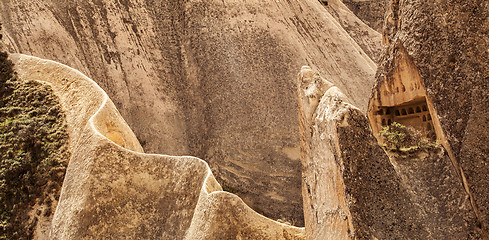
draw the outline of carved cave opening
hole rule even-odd
[[[379,133],[383,127],[390,125],[394,122],[396,122],[419,131],[423,137],[433,142],[438,140],[436,125],[433,123],[437,122],[432,118],[434,111],[426,95],[426,91],[422,82],[421,77],[417,68],[406,52],[404,48],[400,47],[395,58],[392,70],[386,75],[384,79],[374,90],[374,94],[369,104],[368,117],[373,131],[378,140],[382,142]]]
[[[380,131],[384,127],[390,125],[394,122],[413,128],[420,132],[423,136],[432,141],[436,141],[436,135],[433,126],[431,115],[428,109],[426,98],[419,98],[399,105],[393,106],[377,106],[377,110],[374,114],[376,121],[374,121]]]

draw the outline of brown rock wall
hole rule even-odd
[[[298,1],[172,1],[133,0],[121,1],[60,1],[22,0],[18,1],[0,1],[1,21],[5,23],[6,42],[10,51],[24,53],[58,61],[79,69],[96,81],[109,95],[147,152],[177,155],[191,155],[206,159],[225,188],[237,193],[253,208],[277,219],[282,218],[302,225],[301,212],[299,146],[294,90],[296,69],[305,64],[316,66],[334,83],[362,109],[366,109],[369,85],[373,85],[373,77],[376,66],[366,53],[379,46],[380,37],[348,11],[342,13],[342,23],[352,27],[349,33],[316,0]],[[351,35],[365,30],[368,34]]]
[[[274,240],[303,239],[304,229],[280,223],[265,217],[252,210],[236,195],[222,191],[206,163],[196,157],[184,157],[141,153],[142,149],[134,135],[108,97],[98,85],[80,72],[59,63],[24,55],[14,55],[16,70],[22,78],[29,80],[39,79],[51,85],[66,113],[72,154],[58,204],[51,227],[49,239],[203,239],[267,239]],[[118,133],[120,142],[113,141],[114,132]],[[108,125],[112,131],[106,131]]]
[[[347,98],[335,86],[325,90],[320,86],[326,86],[318,75],[313,75],[310,68],[303,67],[299,79],[299,98],[301,138],[301,158],[303,166],[303,188],[306,235],[308,239],[481,239],[478,222],[468,194],[447,152],[440,147],[435,147],[394,152],[384,150],[375,137],[364,114],[349,103]],[[319,102],[316,97],[326,91]],[[323,89],[314,92],[310,89]]]
[[[438,128],[445,137],[444,146],[450,154],[451,159],[461,177],[460,181],[465,183],[465,189],[471,196],[472,205],[476,212],[479,220],[487,234],[488,219],[487,176],[489,169],[487,160],[489,156],[486,138],[487,134],[488,111],[486,107],[489,103],[487,96],[489,77],[487,69],[489,63],[488,56],[489,43],[488,34],[489,29],[488,25],[489,7],[487,1],[413,1],[394,1],[391,6],[392,12],[384,38],[389,45],[389,49],[380,65],[378,76],[379,84],[392,68],[392,56],[399,46],[404,46],[409,56],[418,69],[427,94],[427,98],[440,122]]]

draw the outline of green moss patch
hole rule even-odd
[[[33,231],[40,215],[49,216],[53,215],[51,195],[58,199],[67,164],[70,154],[68,150],[68,135],[66,131],[65,116],[61,109],[57,98],[49,86],[33,81],[24,81],[18,78],[12,70],[13,64],[9,61],[7,53],[0,53],[0,232],[0,239],[32,239]],[[36,204],[45,206],[43,211],[28,215]]]

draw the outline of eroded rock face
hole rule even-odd
[[[470,200],[468,195],[465,191],[456,170],[455,170],[447,153],[442,147],[437,147],[414,152],[399,152],[390,154],[391,161],[398,175],[401,179],[401,183],[407,190],[413,203],[418,207],[420,221],[427,234],[424,239],[480,239],[481,235],[477,228],[477,220],[471,206]]]
[[[372,130],[381,143],[382,141],[378,134],[382,128],[390,125],[395,122],[414,129],[418,131],[422,137],[427,139],[432,142],[439,141],[444,141],[444,137],[439,125],[439,120],[431,102],[426,95],[426,91],[417,67],[407,53],[404,47],[401,44],[392,55],[392,59],[391,68],[389,72],[374,89],[373,96],[369,104],[369,110],[367,114],[371,123]]]
[[[460,183],[464,185],[465,191],[469,194],[473,209],[486,237],[488,232],[489,216],[488,184],[487,177],[489,173],[489,147],[487,139],[489,130],[487,126],[489,115],[487,108],[489,104],[488,92],[489,74],[487,70],[489,62],[489,40],[488,36],[489,28],[489,6],[487,1],[423,1],[411,0],[409,1],[392,1],[389,14],[384,31],[384,41],[389,47],[381,63],[377,77],[378,83],[376,87],[377,92],[387,82],[396,66],[396,56],[398,52],[405,51],[407,57],[419,74],[421,85],[425,89],[427,102],[432,116],[437,137],[447,151],[460,179]]]
[[[441,148],[435,148],[399,153],[386,152],[379,144],[369,126],[368,120],[360,110],[348,103],[348,99],[334,86],[329,88],[318,103],[314,101],[304,101],[309,88],[321,89],[317,81],[304,80],[303,76],[308,76],[310,69],[303,66],[299,80],[299,101],[301,129],[301,156],[303,167],[303,188],[306,235],[306,239],[438,239],[442,238],[471,239],[480,239],[481,235],[477,226],[478,222],[469,198],[447,153]]]
[[[375,30],[381,33],[383,28],[384,22],[384,16],[386,12],[386,9],[388,5],[388,0],[343,0],[343,3],[357,16],[368,25]]]
[[[336,87],[332,87],[322,97],[318,107],[313,113],[311,125],[301,124],[301,148],[303,168],[303,184],[304,206],[307,239],[367,239],[375,237],[379,239],[401,239],[420,231],[416,228],[407,233],[408,226],[414,222],[404,222],[417,214],[414,206],[408,199],[407,193],[400,185],[400,180],[386,155],[368,129],[368,123],[362,113],[356,108],[346,102],[346,98]],[[302,114],[301,119],[308,118]]]
[[[362,1],[361,5],[370,5],[368,9],[359,10],[357,6],[352,5],[352,1],[330,0],[320,0],[323,6],[348,33],[359,45],[365,52],[368,56],[376,62],[380,59],[382,46],[378,44],[381,40],[381,35],[377,25],[368,24],[368,20],[371,20],[373,15],[381,15],[382,20],[378,18],[376,21],[380,20],[380,29],[382,29],[383,16],[383,11],[377,7],[372,7],[374,1]]]
[[[252,210],[236,195],[223,191],[205,162],[197,158],[142,153],[142,148],[134,135],[104,91],[94,82],[76,70],[55,62],[24,55],[14,55],[13,60],[20,77],[27,80],[41,80],[51,85],[55,94],[60,97],[60,103],[65,111],[70,139],[70,149],[72,154],[48,239],[234,239],[242,239],[299,240],[304,239],[304,229],[280,223],[265,217]]]
[[[277,219],[281,218],[302,225],[298,128],[295,94],[295,82],[296,70],[306,63],[321,69],[322,75],[341,89],[361,109],[366,110],[369,92],[376,66],[366,53],[379,46],[380,37],[348,11],[342,11],[342,23],[351,26],[355,31],[346,32],[317,0],[297,1],[274,0],[260,1],[175,1],[132,0],[124,1],[89,1],[22,0],[18,1],[0,1],[1,21],[5,23],[5,35],[10,51],[30,54],[70,65],[91,77],[106,91],[138,137],[146,152],[196,156],[206,159],[224,187],[237,193],[254,209]],[[370,34],[351,36],[355,32],[365,32]]]

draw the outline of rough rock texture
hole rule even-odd
[[[303,229],[280,223],[264,217],[249,208],[235,195],[225,192],[215,180],[207,164],[199,158],[149,154],[141,153],[142,149],[136,138],[103,90],[85,75],[64,65],[54,62],[24,55],[13,55],[18,74],[24,79],[45,81],[50,84],[58,96],[67,116],[72,156],[68,167],[59,202],[53,221],[49,239],[285,239],[303,239]]]
[[[419,74],[423,86],[426,90],[427,101],[433,116],[437,138],[441,141],[458,173],[467,193],[471,196],[472,207],[476,212],[479,223],[484,230],[485,238],[488,238],[489,214],[489,183],[487,177],[489,173],[489,145],[488,132],[489,112],[487,108],[489,104],[489,74],[487,70],[489,66],[489,3],[485,1],[461,1],[409,0],[392,2],[384,33],[384,40],[389,46],[379,68],[377,89],[381,88],[395,67],[395,56],[404,49],[409,59],[414,65]]]
[[[186,235],[185,239],[192,240],[223,239],[239,239],[245,240],[266,239],[301,240],[305,240],[304,228],[293,227],[278,223],[259,215],[250,208],[236,195],[225,192],[217,192],[207,195],[202,195],[197,206],[192,223]]]
[[[398,175],[402,179],[401,183],[407,190],[413,203],[417,206],[422,227],[426,230],[427,236],[423,239],[480,239],[481,236],[477,228],[477,220],[471,206],[469,198],[464,189],[456,170],[453,166],[448,155],[442,147],[437,147],[414,152],[399,152],[390,154],[391,162],[394,166]]]
[[[320,99],[318,107],[313,109],[312,115],[304,115],[305,111],[300,111],[301,127],[301,155],[303,167],[303,188],[306,235],[306,239],[370,239],[374,237],[381,239],[398,239],[407,238],[409,226],[413,222],[405,222],[411,217],[416,215],[415,207],[409,200],[407,193],[400,188],[400,179],[396,176],[394,168],[390,165],[388,157],[376,143],[376,139],[369,133],[366,120],[358,109],[345,102],[346,98],[336,87],[330,87]],[[299,99],[303,99],[303,91],[311,88],[316,85],[315,81],[308,81],[300,78],[299,93]],[[410,234],[417,236],[422,233],[417,229],[412,229]],[[307,102],[299,101],[299,107],[308,107]],[[357,139],[362,139],[360,144]]]
[[[338,88],[330,85],[318,75],[311,74],[311,68],[303,67],[299,77],[298,94],[299,98],[301,138],[301,158],[303,166],[303,188],[306,235],[306,239],[477,239],[481,237],[477,227],[477,221],[468,196],[446,152],[439,148],[413,153],[402,153],[387,155],[380,145],[370,129],[368,120],[362,112],[351,104]],[[321,99],[317,98],[325,91]]]
[[[5,23],[5,35],[10,51],[30,54],[70,65],[90,76],[106,91],[136,134],[147,152],[177,155],[190,155],[205,158],[225,188],[237,193],[254,209],[276,219],[281,218],[302,225],[298,128],[296,102],[294,92],[296,69],[305,64],[310,64],[337,86],[361,109],[365,110],[376,66],[365,52],[372,54],[379,47],[380,39],[377,33],[358,20],[350,11],[340,11],[341,24],[316,0],[286,0],[246,1],[218,0],[206,1],[102,0],[87,1],[27,0],[9,1],[0,1],[0,20]],[[347,25],[356,31],[347,32],[341,27]]]
[[[386,12],[388,4],[388,0],[342,0],[343,2],[355,15],[372,28],[380,33],[383,29],[384,21],[384,16]]]
[[[370,9],[367,11],[355,12],[355,8],[350,8],[346,5],[347,2],[339,0],[330,0],[326,1],[322,0],[322,4],[335,19],[359,45],[372,60],[376,61],[380,59],[382,46],[378,44],[381,40],[381,35],[379,30],[366,22],[365,17],[370,14],[375,15],[382,10]],[[380,22],[383,23],[383,17]]]

